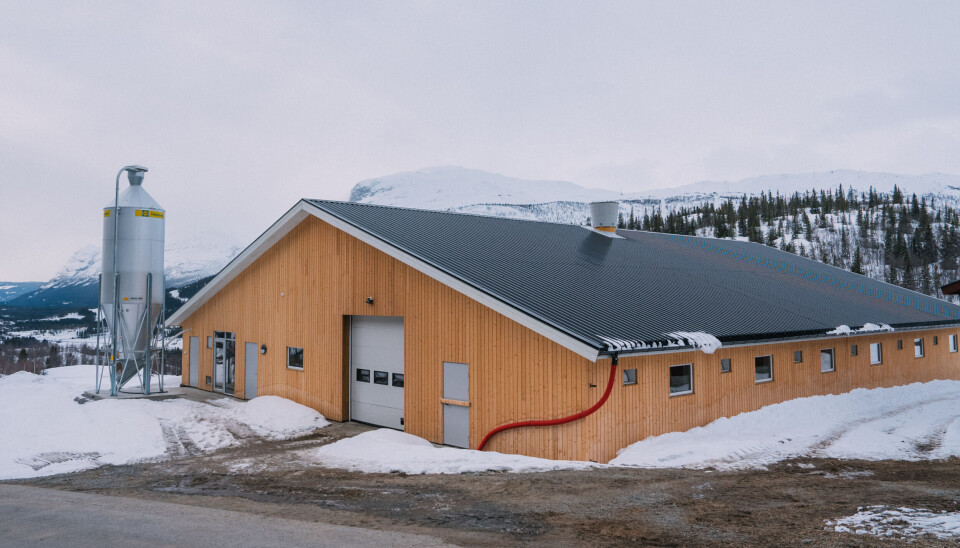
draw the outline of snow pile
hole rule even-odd
[[[322,415],[299,405],[270,397],[258,398],[247,403],[232,400],[216,405],[180,399],[158,401],[105,399],[81,404],[74,400],[84,391],[94,389],[94,366],[85,365],[51,369],[43,376],[20,372],[0,379],[0,480],[72,472],[108,464],[125,464],[142,460],[185,454],[195,454],[238,444],[242,441],[244,430],[269,439],[280,439],[297,437],[327,424]],[[173,387],[179,383],[180,377],[168,376],[164,381]]]
[[[446,447],[437,447],[425,440],[413,435],[388,429],[379,429],[341,440],[303,455],[326,466],[372,473],[404,472],[410,474],[454,474],[485,471],[528,472],[570,469],[586,469],[598,466],[593,463],[574,461],[558,461],[524,456]]]
[[[861,333],[881,331],[893,331],[894,329],[890,326],[886,324],[879,324],[867,323],[858,329],[853,329],[846,325],[841,325],[832,330],[827,332],[828,335],[846,335],[854,333]]]
[[[681,341],[681,346],[692,346],[700,349],[707,354],[713,354],[715,350],[721,347],[722,343],[714,336],[710,334],[702,332],[680,332],[667,333],[667,337],[675,338]]]
[[[252,429],[258,436],[273,440],[279,440],[306,435],[329,424],[321,414],[312,409],[278,396],[261,396],[246,402],[224,399],[211,403],[230,409],[234,418]]]
[[[856,514],[831,522],[827,520],[826,524],[833,527],[836,532],[846,533],[867,534],[876,536],[901,539],[932,535],[939,539],[947,539],[960,538],[960,512],[935,512],[923,509],[900,508],[888,509],[883,506],[860,507]]]
[[[729,469],[762,468],[784,459],[802,457],[878,460],[890,459],[905,460],[943,459],[960,454],[960,381],[934,381],[892,388],[858,389],[845,394],[808,397],[772,405],[730,418],[721,418],[703,427],[648,438],[622,449],[609,464],[648,467],[679,467]]]

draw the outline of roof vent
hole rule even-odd
[[[619,214],[619,203],[616,201],[606,201],[602,202],[590,202],[590,207],[591,225],[597,230],[608,232],[615,232]]]

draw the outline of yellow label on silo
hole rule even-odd
[[[135,210],[135,216],[146,217],[157,218],[164,219],[164,212],[160,211],[148,210]]]
[[[104,212],[104,217],[109,217],[111,213],[111,210],[107,209],[105,209]]]

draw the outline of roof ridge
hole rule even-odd
[[[507,221],[535,223],[568,227],[588,227],[591,225],[581,225],[569,223],[562,223],[547,221],[536,219],[522,219],[492,215],[488,215],[458,211],[442,210],[378,204],[336,200],[302,198],[312,203],[327,203],[352,205],[397,210],[412,211],[483,218]],[[535,205],[533,204],[500,204],[491,203],[487,204],[470,204],[473,205]],[[580,202],[564,201],[571,203],[578,203]]]

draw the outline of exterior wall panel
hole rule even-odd
[[[257,393],[279,395],[316,409],[332,420],[347,420],[348,392],[344,382],[349,344],[346,315],[404,316],[405,430],[439,444],[443,438],[442,374],[444,361],[470,364],[470,445],[475,448],[489,429],[516,420],[551,419],[576,413],[592,405],[604,392],[610,369],[610,360],[589,361],[312,216],[296,227],[182,323],[200,340],[199,387],[210,389],[203,381],[212,374],[212,352],[204,343],[214,330],[235,332],[238,340],[268,345],[267,354],[259,356]],[[796,397],[846,392],[859,387],[890,386],[937,379],[960,379],[960,353],[950,353],[948,335],[958,328],[921,332],[887,333],[718,349],[712,356],[700,351],[621,357],[610,400],[600,411],[582,421],[554,427],[521,429],[501,433],[487,445],[492,450],[550,458],[607,461],[621,448],[648,436],[700,426],[722,416],[729,416]],[[694,394],[669,397],[669,365],[693,363]],[[774,355],[774,381],[761,384],[754,383],[753,357],[766,354]],[[304,371],[286,369],[286,346],[304,347]],[[820,373],[819,349],[835,347],[836,372]],[[244,394],[244,344],[237,347],[236,394]],[[883,342],[883,365],[870,366],[869,342]],[[924,336],[926,357],[913,358],[913,337]],[[637,368],[637,384],[624,386],[620,369]],[[720,373],[720,358],[732,359],[732,372]],[[804,363],[793,364],[793,351],[803,350]],[[859,344],[859,356],[851,357],[849,344]],[[896,351],[896,339],[903,339],[903,350]],[[939,345],[932,345],[933,334],[939,335]],[[183,371],[185,385],[190,370]]]

